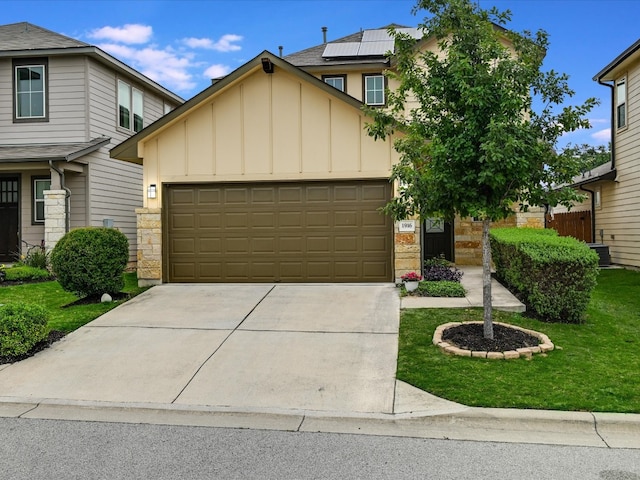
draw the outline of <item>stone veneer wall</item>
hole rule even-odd
[[[135,210],[137,217],[137,273],[139,286],[148,286],[157,285],[162,283],[162,233],[161,208],[139,208]]]
[[[65,202],[66,190],[47,190],[43,192],[44,196],[44,209],[45,219],[44,234],[45,246],[48,251],[52,250],[60,239],[66,234],[66,215]]]
[[[396,282],[400,281],[400,277],[405,274],[412,271],[421,272],[421,233],[422,225],[420,221],[416,219],[416,231],[411,233],[398,231],[399,222],[394,223],[394,277]]]

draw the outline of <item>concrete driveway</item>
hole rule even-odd
[[[74,332],[48,349],[31,358],[0,370],[0,400],[18,399],[33,402],[41,399],[80,402],[84,401],[226,407],[265,411],[303,411],[369,413],[394,413],[399,301],[397,290],[392,284],[166,284],[151,289]]]

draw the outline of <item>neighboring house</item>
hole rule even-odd
[[[0,262],[12,261],[19,252],[24,253],[26,244],[40,245],[42,241],[49,250],[70,229],[85,226],[113,225],[129,237],[132,255],[130,260],[135,261],[136,223],[135,208],[142,205],[142,169],[137,165],[110,159],[109,147],[119,143],[182,103],[183,99],[96,47],[28,23],[0,25]]]
[[[587,195],[586,200],[572,208],[571,212],[591,212],[591,238],[593,242],[604,244],[608,247],[612,263],[631,266],[640,267],[640,70],[640,40],[628,48],[594,76],[593,80],[610,89],[611,93],[611,161],[592,170],[574,179],[574,186]],[[554,213],[563,211],[555,208]]]
[[[385,53],[394,48],[385,28],[365,31],[282,58],[265,51],[152,125],[111,150],[111,157],[144,165],[145,207],[138,210],[138,273],[139,283],[244,281],[321,282],[393,281],[408,270],[420,270],[426,251],[454,255],[458,263],[481,263],[480,222],[457,220],[454,226],[430,222],[428,231],[411,221],[395,223],[378,210],[392,198],[391,167],[399,159],[391,138],[376,142],[365,130],[366,123],[373,121],[362,112],[363,103],[385,106],[385,70],[391,67]],[[423,48],[436,48],[435,42],[423,41]],[[416,29],[405,29],[418,38]]]

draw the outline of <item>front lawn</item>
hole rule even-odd
[[[435,395],[470,406],[636,413],[640,413],[640,384],[637,380],[640,369],[640,272],[620,269],[601,270],[586,316],[586,322],[580,325],[570,324],[545,323],[516,314],[495,311],[494,320],[517,325],[547,334],[556,346],[555,350],[546,355],[534,355],[531,360],[491,360],[444,355],[431,343],[435,328],[442,323],[462,321],[482,321],[482,309],[426,309],[404,310],[401,316],[397,378]]]
[[[38,304],[46,308],[50,317],[49,326],[51,330],[57,330],[65,332],[70,332],[98,317],[125,301],[121,300],[108,303],[101,303],[70,305],[78,300],[76,296],[63,290],[57,281],[48,281],[39,283],[27,283],[20,285],[6,286],[0,287],[0,304],[15,302],[25,302]],[[135,296],[146,289],[137,287],[136,273],[125,273],[125,286],[123,291],[131,296]]]

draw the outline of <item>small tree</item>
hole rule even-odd
[[[545,31],[514,33],[502,28],[510,19],[510,12],[500,12],[496,9],[484,10],[470,0],[419,0],[413,10],[414,15],[422,8],[431,14],[420,26],[426,37],[437,39],[440,52],[417,52],[415,39],[390,29],[396,41],[396,52],[392,59],[395,70],[387,74],[400,85],[395,91],[388,91],[388,109],[366,109],[375,121],[367,127],[370,135],[380,139],[399,129],[403,135],[393,144],[400,155],[400,162],[393,168],[392,177],[399,186],[398,194],[384,209],[396,220],[416,215],[420,218],[435,216],[451,220],[457,215],[482,219],[484,336],[493,339],[489,231],[490,223],[512,215],[514,206],[570,204],[581,196],[571,188],[551,189],[552,185],[567,184],[580,170],[580,162],[568,155],[554,153],[554,145],[563,133],[590,126],[584,117],[598,102],[591,98],[579,107],[564,106],[557,114],[553,108],[575,93],[567,86],[568,75],[541,71],[542,62],[549,44]],[[534,100],[539,100],[542,106],[540,112],[534,111]],[[407,112],[407,100],[412,100],[416,106]]]

